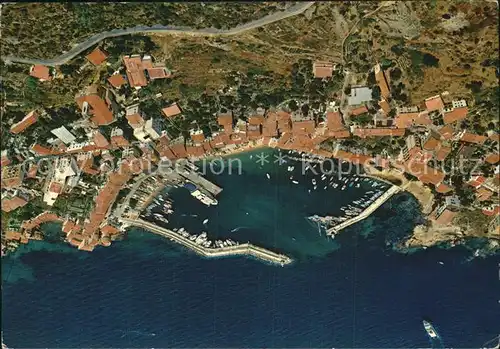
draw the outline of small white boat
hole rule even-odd
[[[440,261],[438,263],[442,265],[444,265],[444,262]]]
[[[312,179],[312,184],[315,185],[316,185],[316,180],[314,179]]]
[[[208,223],[209,219],[208,218],[204,220],[203,223],[204,224]]]
[[[270,177],[269,173],[266,173],[267,178],[270,179]]]
[[[299,184],[299,182],[294,180],[293,182],[292,180],[292,183],[297,184]]]

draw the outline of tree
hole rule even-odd
[[[380,101],[381,97],[381,91],[379,86],[378,85],[374,85],[372,89],[372,100],[379,101]]]
[[[396,67],[392,69],[391,68],[390,73],[391,81],[399,80],[400,79],[402,75],[402,71],[397,67]]]

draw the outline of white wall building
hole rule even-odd
[[[61,126],[61,127],[51,130],[52,135],[53,134],[60,140],[67,145],[73,142],[76,138],[71,132],[67,130],[65,126]]]

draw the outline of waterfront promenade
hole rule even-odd
[[[362,212],[357,216],[347,220],[343,222],[328,229],[327,232],[328,235],[334,235],[343,229],[362,220],[366,218],[371,214],[379,207],[395,194],[401,190],[401,188],[393,185],[383,194],[378,198],[369,206]]]
[[[238,256],[240,255],[251,256],[270,263],[283,265],[290,264],[293,260],[287,256],[270,251],[261,247],[255,246],[249,243],[217,248],[209,248],[199,245],[194,242],[171,230],[160,227],[152,223],[139,219],[134,220],[130,219],[122,218],[119,220],[128,225],[143,228],[153,233],[166,237],[203,256],[209,258],[213,258],[229,256]]]

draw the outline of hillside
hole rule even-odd
[[[470,99],[477,92],[497,85],[496,69],[498,65],[497,14],[494,3],[481,3],[464,1],[444,2],[429,1],[425,2],[353,2],[349,4],[334,2],[317,2],[303,14],[230,37],[196,37],[184,35],[153,35],[143,38],[137,36],[108,39],[101,45],[112,54],[112,61],[117,62],[121,55],[135,53],[150,53],[159,61],[164,61],[175,72],[175,80],[162,92],[171,93],[173,98],[181,98],[180,86],[187,86],[192,94],[214,91],[226,86],[228,80],[236,73],[278,76],[274,81],[265,82],[268,89],[289,83],[293,65],[301,60],[328,60],[340,64],[344,55],[346,66],[353,73],[351,83],[364,83],[371,67],[379,60],[389,70],[395,99],[403,102],[420,103],[424,98],[443,91]],[[77,4],[69,5],[52,3],[48,4],[10,4],[2,9],[2,55],[15,54],[27,57],[53,58],[83,38],[100,31],[123,26],[163,24],[186,25],[196,28],[211,26],[225,28],[255,19],[284,7],[282,3],[237,4],[222,7],[214,4],[138,4]],[[60,103],[72,100],[75,91],[85,85],[91,77],[76,76],[70,84],[59,81],[59,85],[68,85],[49,88],[51,96]],[[18,89],[24,79],[19,75],[21,67],[4,69],[4,76]],[[75,67],[83,61],[81,57],[66,66]],[[32,25],[26,26],[20,17],[26,15]],[[162,10],[175,14],[167,17]],[[60,95],[70,93],[68,98]]]

